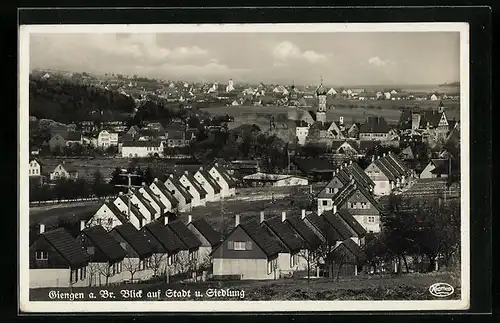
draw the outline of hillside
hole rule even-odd
[[[117,116],[134,112],[135,105],[134,100],[117,92],[110,91],[89,85],[77,84],[68,80],[56,79],[51,78],[46,80],[31,78],[29,84],[29,103],[30,115],[40,119],[51,119],[55,121],[68,124],[75,121],[87,119],[91,116],[95,116],[97,119],[101,115],[112,115]]]

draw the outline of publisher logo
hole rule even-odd
[[[454,289],[450,284],[444,283],[435,283],[429,287],[429,291],[433,296],[438,297],[446,297],[451,295],[454,293]]]

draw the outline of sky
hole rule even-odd
[[[460,81],[460,32],[380,32],[360,33],[324,32],[320,33],[162,33],[150,34],[140,33],[128,34],[122,33],[90,34],[30,34],[30,69],[38,68],[57,69],[75,72],[136,74],[141,76],[172,80],[216,82],[226,83],[230,77],[237,83],[298,84],[319,84],[321,77],[325,84],[334,86],[355,85],[426,85]]]

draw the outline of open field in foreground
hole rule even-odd
[[[120,290],[142,290],[142,297],[133,301],[148,300],[208,300],[308,300],[433,300],[460,299],[460,284],[455,275],[449,272],[435,272],[433,273],[420,274],[415,273],[398,276],[385,275],[343,277],[338,280],[327,278],[318,278],[309,280],[292,278],[267,281],[241,281],[174,283],[169,284],[160,282],[147,282],[135,284],[126,284],[104,287],[94,287],[72,288],[74,293],[83,293],[83,300],[90,300],[87,295],[91,292],[98,296],[96,300],[130,300],[121,296]],[[433,297],[429,292],[429,288],[433,283],[444,282],[451,284],[455,290],[453,294],[444,298]],[[54,290],[62,292],[69,292],[69,288],[42,288],[30,290],[30,301],[49,301],[48,292]],[[208,293],[214,289],[221,289],[239,293],[232,297],[209,297]],[[176,291],[190,291],[190,295],[166,298],[165,294],[168,289]],[[101,299],[98,292],[104,289],[113,292],[115,298]],[[151,294],[149,299],[147,293],[160,291],[159,296]],[[199,292],[200,297],[194,297],[195,291]]]

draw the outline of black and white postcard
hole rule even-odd
[[[470,303],[469,200],[469,32],[467,23],[330,23],[324,24],[44,25],[20,25],[20,219],[20,307],[23,312],[184,312],[391,311],[468,309]]]

